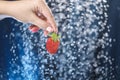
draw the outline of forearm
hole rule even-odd
[[[0,0],[0,20],[6,18],[7,17],[11,17],[12,16],[11,13],[12,8],[14,4],[14,3],[10,1]]]
[[[8,15],[8,13],[10,6],[9,8],[10,2],[6,1],[0,1],[0,14]]]
[[[0,1],[0,15],[4,14],[2,15],[7,15],[14,16],[10,14],[14,13],[14,9],[17,7],[17,3],[20,3],[17,1]]]

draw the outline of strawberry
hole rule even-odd
[[[29,28],[30,31],[34,33],[39,31],[40,29],[40,28],[34,25],[31,25]]]
[[[60,39],[59,35],[53,32],[54,33],[49,34],[49,38],[47,39],[46,46],[47,51],[51,54],[55,54],[57,51],[59,47],[60,44],[59,37]]]

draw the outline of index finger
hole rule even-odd
[[[42,11],[42,14],[47,18],[47,22],[48,21],[55,32],[58,32],[57,26],[55,20],[49,7],[46,5],[45,9]]]

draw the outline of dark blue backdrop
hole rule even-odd
[[[16,30],[16,32],[20,32],[19,28],[17,26],[23,25],[21,24],[23,23],[19,23],[19,25],[13,25],[18,22],[12,19],[8,18],[9,19],[5,19],[1,21],[0,22],[0,80],[8,80],[9,75],[8,77],[7,73],[9,70],[11,60],[14,56],[10,50],[10,49],[13,44],[14,42],[14,44],[18,44],[18,42],[21,46],[22,48],[22,41],[20,37],[14,38],[15,37],[10,37],[14,40],[10,41],[12,40],[8,37],[4,35],[9,35],[12,31],[13,28],[18,28],[14,30]],[[109,8],[108,15],[108,24],[110,24],[113,26],[110,28],[111,30],[110,34],[109,32],[110,37],[116,39],[116,41],[112,43],[113,46],[106,49],[105,47],[105,49],[109,52],[109,56],[114,57],[112,58],[116,58],[115,59],[112,65],[114,68],[114,70],[112,70],[113,75],[115,75],[115,80],[120,80],[120,75],[119,77],[120,73],[120,0],[110,0],[108,1],[110,6]],[[23,51],[21,47],[21,49],[17,48],[16,47],[16,52],[15,52],[18,57],[20,56]],[[21,65],[20,60],[19,61],[18,59],[17,64]],[[110,80],[109,77],[111,75],[107,75],[108,79],[106,80]],[[16,75],[14,76],[18,76],[20,75]],[[14,21],[13,22],[13,23],[10,22]],[[99,53],[99,48],[98,51]]]

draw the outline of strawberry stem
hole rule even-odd
[[[54,42],[55,40],[55,42],[59,40],[60,36],[56,33],[53,32],[47,35],[51,37]]]

